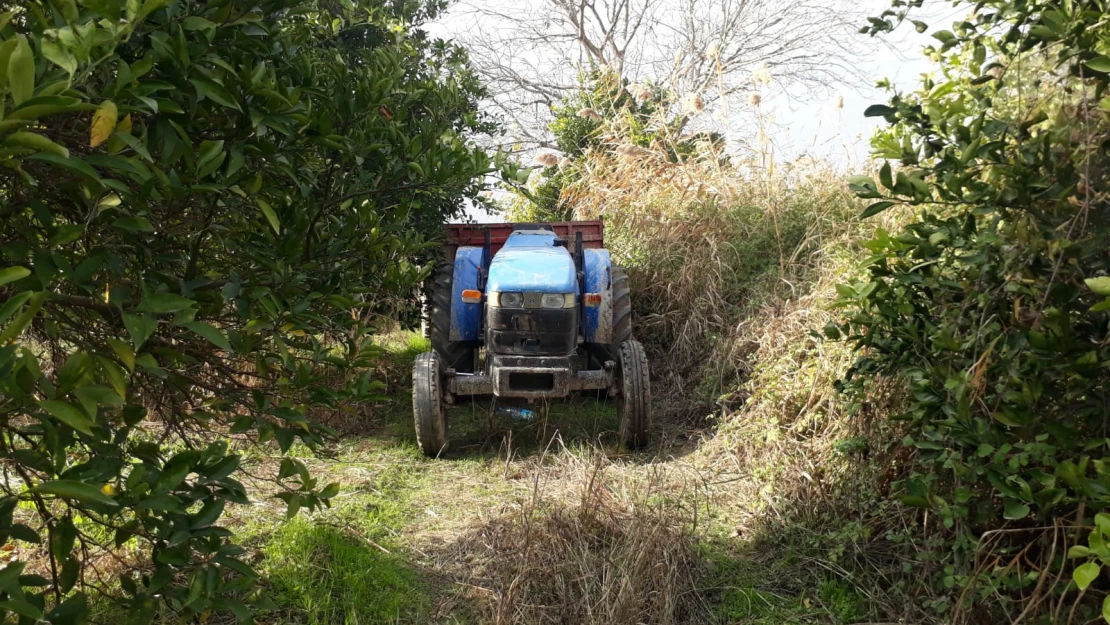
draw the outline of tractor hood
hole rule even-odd
[[[555,246],[555,235],[549,232],[522,231],[513,233],[506,242],[504,247],[495,255],[491,262],[487,284],[487,291],[500,292],[578,293],[574,261],[567,248]]]

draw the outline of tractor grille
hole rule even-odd
[[[506,355],[543,355],[560,356],[573,354],[577,347],[577,309],[513,309],[488,307],[489,330],[487,348],[494,353]]]

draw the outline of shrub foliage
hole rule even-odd
[[[360,317],[416,292],[426,232],[460,210],[462,198],[475,196],[491,161],[463,138],[469,132],[490,130],[474,106],[480,91],[459,48],[429,38],[415,26],[441,10],[441,2],[290,0],[19,0],[0,3],[0,443],[5,479],[0,481],[0,540],[42,545],[33,562],[13,561],[0,571],[0,617],[68,624],[85,620],[88,589],[113,585],[94,556],[110,552],[123,567],[117,599],[137,623],[166,610],[185,618],[221,610],[249,619],[244,592],[256,577],[218,521],[228,503],[248,503],[245,487],[235,479],[240,460],[224,436],[264,443],[319,445],[328,433],[310,420],[312,412],[374,397],[378,387],[360,368],[372,354]],[[282,461],[277,494],[292,513],[328,503],[338,486],[321,484],[296,460]],[[322,382],[342,369],[351,382],[338,390]]]
[[[1087,622],[1100,611],[1110,620],[1110,598],[1102,605],[1106,583],[1099,569],[1110,561],[1104,537],[1110,526],[1110,470],[1106,432],[1110,390],[1110,267],[1106,153],[1110,39],[1103,6],[1098,2],[985,0],[950,30],[937,31],[931,53],[940,70],[915,93],[895,95],[888,104],[871,106],[867,115],[884,117],[891,125],[872,140],[878,155],[901,165],[883,165],[877,180],[861,177],[851,181],[854,192],[873,201],[864,218],[899,204],[913,206],[916,216],[899,232],[878,231],[868,244],[867,278],[838,289],[847,320],[825,328],[829,337],[844,337],[863,352],[849,376],[847,385],[861,390],[874,375],[896,376],[909,390],[907,445],[916,453],[901,487],[903,504],[930,512],[919,516],[924,531],[930,516],[938,520],[917,547],[932,609],[943,615],[954,609],[980,623],[1005,614],[1038,622]],[[872,34],[893,29],[914,7],[898,1],[890,11],[870,22]],[[1096,531],[1073,532],[1070,527],[1096,525]]]

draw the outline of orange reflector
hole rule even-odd
[[[585,307],[597,307],[601,305],[602,299],[602,295],[599,293],[586,293],[583,299]]]
[[[470,289],[462,290],[462,301],[465,303],[480,303],[482,296],[481,291],[477,290]]]

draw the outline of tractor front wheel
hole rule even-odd
[[[445,369],[452,368],[461,372],[473,372],[476,350],[472,342],[450,340],[453,270],[453,264],[445,263],[439,266],[434,274],[426,297],[424,321],[426,325],[426,335],[430,340],[433,349],[439,356]]]
[[[413,371],[413,408],[416,434],[419,446],[426,456],[437,457],[447,448],[446,408],[443,396],[443,371],[439,357],[434,351],[418,354],[415,360]]]
[[[626,448],[635,449],[643,447],[647,442],[651,427],[651,399],[648,361],[643,347],[639,342],[631,339],[621,343],[619,350],[618,376],[619,392],[617,403],[620,441]]]

